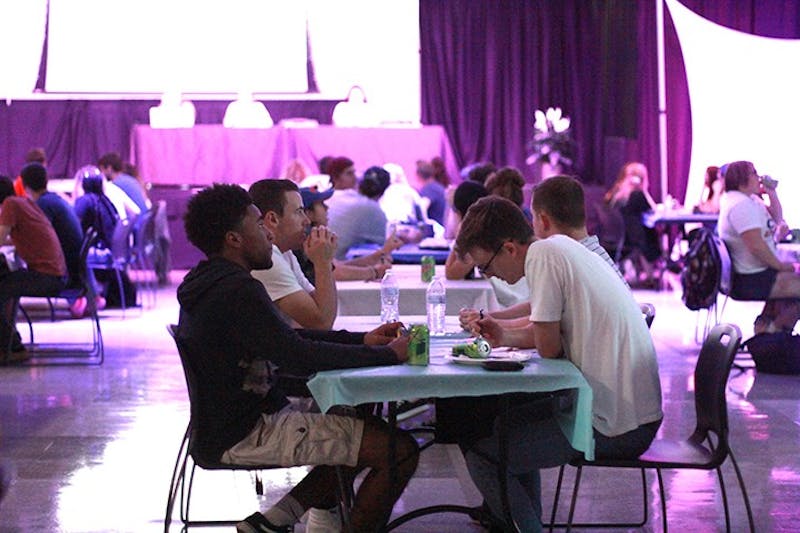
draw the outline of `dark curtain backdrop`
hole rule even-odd
[[[639,3],[627,1],[588,2],[584,1],[517,1],[491,2],[422,0],[420,4],[422,104],[422,120],[426,123],[440,123],[446,127],[461,164],[484,160],[516,166],[532,176],[532,170],[526,164],[526,143],[533,133],[533,110],[559,106],[572,122],[572,133],[580,147],[577,169],[587,181],[604,181],[602,174],[605,136],[636,137],[638,128],[639,72],[637,33]],[[646,65],[648,79],[656,72]]]
[[[619,163],[631,158],[643,161],[650,170],[652,192],[659,198],[658,89],[654,1],[638,0],[594,0],[473,2],[469,0],[420,0],[422,106],[422,122],[444,124],[461,165],[483,160],[518,166],[532,180],[536,171],[525,164],[527,140],[533,135],[533,110],[559,106],[572,119],[572,134],[581,148],[576,170],[587,183],[609,184]],[[665,6],[665,25],[669,192],[678,198],[684,194],[691,154],[691,112],[680,45]],[[710,20],[746,32],[775,37],[800,38],[800,8],[795,0],[685,0],[684,5]]]

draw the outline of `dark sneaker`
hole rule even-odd
[[[292,533],[294,529],[293,526],[276,526],[272,524],[265,518],[263,514],[256,512],[251,515],[244,520],[236,525],[237,533]]]

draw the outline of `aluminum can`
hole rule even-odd
[[[434,278],[435,274],[435,261],[434,256],[426,255],[421,257],[420,264],[421,262],[421,281],[425,283],[429,283]]]
[[[429,363],[429,331],[426,324],[412,324],[409,330],[410,337],[407,351],[408,357],[407,364],[414,365],[427,366]]]
[[[770,189],[775,189],[778,184],[778,180],[775,179],[768,175],[764,175],[759,177],[760,182],[765,188]]]

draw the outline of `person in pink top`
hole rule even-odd
[[[58,294],[67,284],[67,270],[64,256],[54,228],[42,210],[29,198],[15,196],[12,179],[0,175],[0,244],[6,244],[9,239],[16,249],[17,256],[28,266],[11,271],[6,264],[0,271],[0,363],[17,362],[27,359],[28,355],[15,328],[14,300],[20,296],[50,296]]]

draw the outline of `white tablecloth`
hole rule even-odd
[[[462,307],[491,310],[497,309],[498,305],[491,285],[485,278],[476,280],[444,280],[447,293],[446,314],[456,316]],[[337,282],[338,302],[338,316],[358,315],[363,316],[373,315],[380,316],[380,280],[367,282],[361,281],[351,281]],[[428,285],[420,280],[420,265],[394,265],[392,269],[397,277],[400,288],[399,310],[401,317],[408,315],[424,315],[426,311],[425,293]],[[437,265],[436,273],[444,279],[444,265]]]

